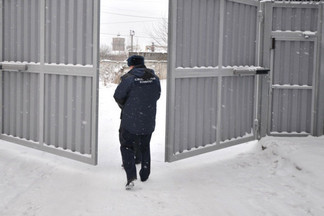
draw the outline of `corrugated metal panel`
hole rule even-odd
[[[88,0],[46,0],[46,44],[45,51],[46,55],[45,59],[46,63],[68,64],[92,65],[93,30],[92,26],[93,20],[93,3]]]
[[[253,76],[235,77],[232,67],[225,68],[221,66],[256,65],[257,37],[257,20],[258,2],[249,0],[230,1],[226,0],[217,1],[211,0],[171,0],[170,21],[169,56],[167,128],[166,139],[166,161],[172,161],[214,150],[249,141],[254,139],[253,122],[255,107],[255,80]]]
[[[230,139],[242,137],[248,135],[252,135],[253,125],[253,117],[254,95],[254,76],[241,77],[223,77],[222,92],[221,125],[221,141],[230,140]]]
[[[245,66],[249,66],[256,65],[256,56],[257,16],[257,7],[229,1],[225,1],[225,21],[223,35],[224,39],[223,48],[223,66],[238,66],[242,65]]]
[[[287,5],[285,5],[289,7],[276,7],[273,10],[273,17],[272,30],[274,31],[278,30],[283,31],[315,31],[317,30],[318,20],[318,9],[316,8],[304,8],[301,6],[290,7]]]
[[[0,75],[2,92],[0,101],[2,105],[0,138],[6,140],[81,161],[93,164],[97,163],[97,81],[99,63],[98,58],[99,36],[99,0],[3,0],[2,20],[0,24],[0,30],[4,36],[0,46],[4,48],[3,55],[3,61],[15,61],[6,64],[13,68]],[[24,65],[17,63],[24,60]]]
[[[38,109],[39,93],[39,78],[38,74],[32,73],[27,73],[17,72],[9,71],[11,72],[3,71],[2,74],[2,121],[2,134],[10,135],[11,136],[33,141],[38,141],[39,133],[38,135],[39,129],[38,122],[39,118],[38,114],[39,108]]]
[[[40,31],[39,26],[39,5],[37,0],[4,0],[3,3],[3,49],[3,61],[14,61],[39,62],[40,60],[39,41],[39,35]]]
[[[186,79],[176,79],[175,106],[175,123],[174,128],[175,132],[174,137],[174,144],[175,142],[174,151],[176,153],[180,153],[187,150],[204,146],[207,144],[211,144],[216,143],[217,112],[218,78],[190,78]]]
[[[323,59],[319,61],[319,75],[317,80],[318,82],[318,106],[317,131],[316,135],[319,136],[324,135],[324,60],[323,62],[324,54],[324,44],[323,46],[324,38],[324,28],[322,24],[322,28],[319,29],[319,39],[322,43],[322,44],[318,50],[319,50],[319,59]],[[321,15],[319,18],[320,20],[324,20],[324,5],[323,3],[320,7]]]
[[[49,75],[51,74],[45,76],[45,130],[44,143],[51,146],[60,147],[64,149],[69,149],[84,154],[90,154],[91,152],[91,113],[92,77],[83,77],[59,75]]]
[[[312,86],[313,79],[314,65],[314,41],[285,41],[277,40],[276,43],[276,49],[273,51],[275,52],[273,78],[273,84],[286,85],[284,84],[294,85],[298,85],[300,86],[305,85]]]
[[[311,90],[285,89],[273,89],[272,116],[272,124],[271,131],[276,132],[286,132],[290,133],[295,132],[300,133],[304,132],[309,133],[311,132],[312,92]]]
[[[220,1],[208,0],[203,0],[199,1],[195,0],[177,0],[177,18],[176,23],[177,27],[176,52],[176,67],[214,66],[214,67],[218,66],[219,39]]]
[[[272,22],[270,26],[275,42],[273,54],[272,90],[272,97],[270,111],[269,130],[271,134],[313,134],[314,125],[315,89],[314,79],[316,75],[316,38],[315,33],[309,37],[302,36],[306,32],[317,32],[318,26],[319,11],[317,4],[275,4],[272,9]]]

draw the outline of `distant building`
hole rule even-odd
[[[161,46],[157,45],[152,42],[152,44],[150,45],[145,46],[145,51],[148,52],[158,52],[163,53],[167,52],[167,46]]]
[[[147,60],[152,60],[163,61],[167,61],[167,58],[168,54],[166,53],[150,52],[129,52],[129,56],[134,55],[140,55],[144,57],[146,61]]]
[[[112,47],[113,51],[125,51],[125,38],[117,37],[118,38],[113,38]]]

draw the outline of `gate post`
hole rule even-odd
[[[168,56],[167,77],[167,97],[170,98],[167,104],[166,111],[166,126],[165,149],[165,162],[169,162],[173,160],[171,156],[173,152],[172,144],[174,143],[173,136],[174,138],[174,107],[175,95],[174,91],[175,87],[174,75],[174,71],[176,59],[176,49],[175,42],[177,28],[176,24],[177,8],[177,1],[173,1],[169,0],[169,10],[168,21],[169,19],[168,28],[168,46],[169,52]]]
[[[3,62],[3,0],[0,0],[0,62]],[[2,63],[0,63],[0,102],[1,106],[0,111],[0,135],[2,132],[2,123],[3,119],[2,118],[3,114],[2,103],[2,96],[1,98],[2,92]]]
[[[323,2],[320,6],[319,11],[319,27],[318,31],[319,35],[319,61],[320,63],[319,67],[318,96],[318,105],[317,112],[318,110],[317,121],[317,128],[316,133],[315,135],[319,136],[324,135],[324,26],[323,28],[324,22],[324,5]]]
[[[0,0],[0,62],[4,61],[3,60],[3,0]],[[2,86],[1,84],[0,86]],[[2,70],[2,67],[1,68]]]
[[[273,69],[270,61],[271,53],[271,41],[272,19],[272,6],[271,2],[261,2],[261,9],[263,12],[263,35],[262,33],[263,38],[261,39],[263,43],[261,55],[263,55],[261,59],[262,59],[261,64],[263,67]],[[270,88],[270,78],[272,71],[270,71],[268,76],[262,76],[261,81],[261,86],[260,95],[261,99],[260,108],[260,137],[263,137],[269,134],[269,120],[270,122],[269,114],[270,106],[269,102]]]
[[[44,85],[45,79],[45,75],[44,71],[40,71],[39,76],[39,90],[38,88],[39,94],[39,105],[38,103],[39,109],[39,129],[38,134],[39,132],[39,143],[42,147],[44,144],[44,104],[45,98],[44,100],[45,94],[44,96],[45,87],[45,83]],[[40,48],[40,65],[44,67],[45,61],[45,41],[46,33],[45,35],[46,22],[45,24],[46,16],[46,4],[45,0],[41,0],[39,3],[40,25],[40,32],[39,32],[40,42],[39,46]]]

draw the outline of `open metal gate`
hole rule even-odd
[[[260,96],[262,79],[257,74],[257,69],[260,64],[259,56],[262,18],[259,14],[260,2],[252,0],[176,0],[170,1],[169,24],[169,57],[167,103],[166,150],[166,161],[173,161],[214,150],[253,140],[258,136],[260,108]]]
[[[97,114],[98,82],[99,12],[99,0],[63,0],[0,0],[0,54],[1,66],[0,77],[1,93],[0,98],[1,108],[0,123],[1,139],[9,141],[92,164],[97,164]]]
[[[266,135],[323,135],[323,99],[319,95],[323,96],[324,90],[320,91],[318,85],[320,65],[320,56],[323,56],[323,22],[323,5],[319,2],[302,2],[242,0],[177,0],[170,1],[169,24],[169,56],[167,104],[166,148],[166,161],[172,161],[256,139]],[[270,75],[258,76],[257,69],[261,66],[272,69]]]

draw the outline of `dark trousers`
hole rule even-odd
[[[141,156],[141,164],[140,177],[142,181],[146,181],[150,174],[151,159],[150,156],[150,142],[152,134],[144,135],[138,135],[132,134],[123,128],[119,129],[120,149],[124,168],[126,172],[128,182],[132,180],[137,179],[137,175],[135,163],[135,149],[140,152]]]

